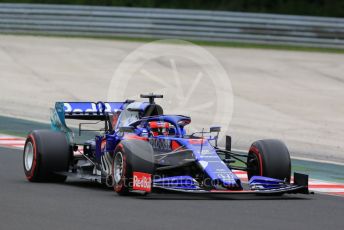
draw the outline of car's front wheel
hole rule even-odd
[[[291,170],[291,164],[290,155],[288,150],[285,144],[279,140],[269,139],[267,140],[259,140],[253,143],[250,148],[248,155],[247,164],[248,171],[247,172],[249,180],[253,176],[263,176],[283,180],[290,182]]]
[[[128,157],[126,152],[125,152],[122,144],[119,144],[116,149],[115,152],[113,160],[113,171],[114,189],[117,193],[121,195],[125,195],[129,193],[130,183],[132,171],[131,165],[128,161]]]

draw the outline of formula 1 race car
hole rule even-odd
[[[52,130],[34,130],[27,137],[23,154],[23,162],[25,174],[28,180],[34,182],[46,181],[51,182],[63,182],[70,176],[95,181],[114,188],[117,193],[123,195],[136,191],[143,194],[162,191],[210,194],[216,193],[223,194],[248,194],[278,195],[286,193],[299,193],[308,194],[308,175],[294,173],[294,182],[291,184],[291,162],[288,150],[284,143],[278,140],[259,140],[253,143],[247,154],[238,153],[231,150],[231,136],[226,136],[225,148],[218,148],[217,141],[221,127],[211,127],[209,131],[203,131],[191,134],[186,133],[185,128],[191,121],[190,117],[179,115],[165,115],[161,106],[155,103],[155,98],[162,98],[162,95],[147,94],[140,98],[148,98],[150,102],[140,102],[129,100],[122,102],[57,102],[52,112],[51,121]],[[76,143],[75,133],[66,125],[66,119],[95,120],[103,125],[91,140],[87,140],[82,143]],[[235,174],[236,170],[246,171],[248,176],[248,183],[245,183]],[[90,123],[79,123],[79,133],[89,131],[81,127]]]

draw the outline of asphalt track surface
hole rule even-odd
[[[241,197],[217,196],[213,197],[203,196],[191,196],[171,194],[153,194],[146,197],[138,196],[120,197],[111,190],[94,183],[74,180],[69,180],[64,184],[38,183],[30,183],[25,179],[22,167],[22,155],[21,150],[0,148],[0,179],[1,183],[0,190],[0,229],[84,229],[194,229],[247,229],[251,228],[258,229],[343,229],[344,198],[317,194],[313,195],[290,195],[279,197],[263,197],[251,196]]]

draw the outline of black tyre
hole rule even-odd
[[[285,180],[290,183],[291,167],[291,163],[289,151],[284,143],[278,140],[269,139],[267,140],[259,140],[253,143],[250,148],[248,155],[247,163],[248,169],[248,176],[249,180],[252,176],[264,176],[277,179]]]
[[[133,172],[140,172],[149,174],[153,175],[154,171],[154,152],[151,146],[148,142],[141,140],[124,140],[119,143],[115,149],[114,154],[112,168],[112,175],[114,182],[114,189],[118,194],[123,195],[127,195],[132,190],[133,184]]]
[[[28,136],[26,140],[23,155],[23,165],[25,174],[28,180],[32,182],[62,182],[66,180],[66,176],[58,175],[54,172],[64,172],[68,171],[69,163],[72,154],[71,149],[64,133],[48,130],[33,130]]]

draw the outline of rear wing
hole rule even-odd
[[[65,132],[70,142],[70,143],[74,143],[74,135],[71,129],[67,127],[65,119],[95,120],[99,120],[101,121],[106,119],[108,114],[123,110],[125,104],[129,103],[129,101],[124,102],[96,102],[98,103],[92,102],[56,102],[55,107],[51,111],[51,118],[50,116],[51,123],[51,127],[53,130]]]
[[[96,102],[98,103],[90,102],[56,102],[55,107],[55,109],[59,109],[60,111],[63,107],[63,111],[65,118],[70,119],[94,120],[98,120],[102,119],[103,116],[109,113],[112,113],[123,109],[123,107],[126,102]]]

